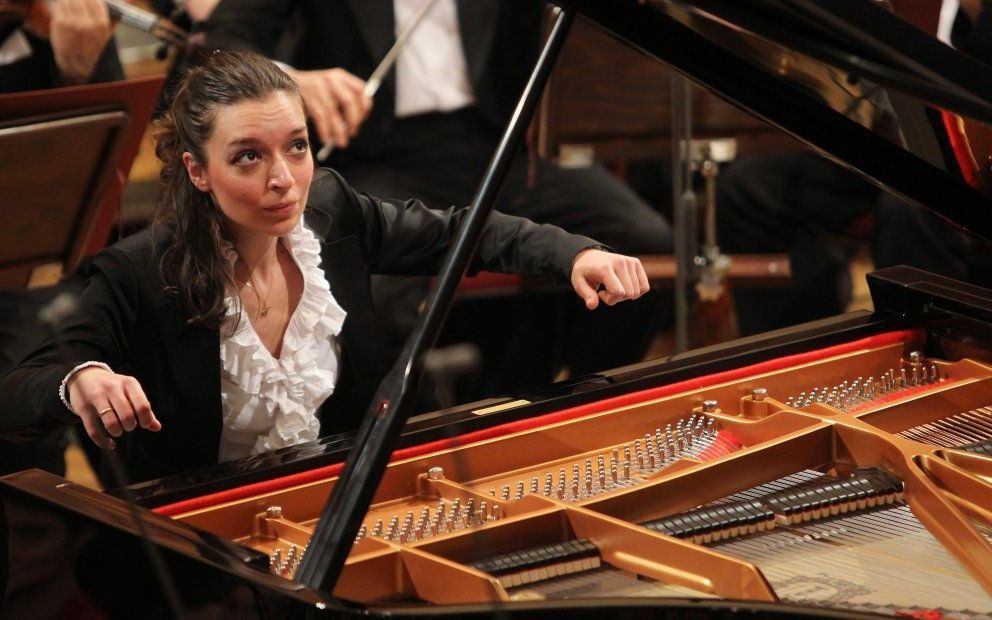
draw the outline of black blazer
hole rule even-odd
[[[189,314],[175,296],[165,294],[160,287],[151,234],[146,230],[103,251],[87,267],[88,283],[75,314],[62,329],[58,343],[52,338],[0,381],[0,434],[10,438],[32,439],[40,432],[79,421],[58,399],[60,382],[75,365],[93,360],[106,362],[117,372],[137,377],[163,427],[158,433],[136,430],[117,442],[133,479],[140,480],[216,463],[221,429],[219,329],[187,325]],[[341,334],[340,376],[334,393],[319,411],[322,434],[356,429],[385,369],[378,367],[377,343],[369,283],[370,272],[426,276],[436,272],[467,210],[433,211],[416,201],[384,201],[353,191],[337,173],[321,168],[312,183],[305,222],[322,243],[321,264],[333,295],[348,313]],[[492,213],[474,257],[473,269],[550,275],[567,282],[575,254],[596,242],[521,218]]]
[[[341,67],[363,79],[368,79],[395,40],[393,0],[225,0],[217,6],[206,25],[208,48],[251,49],[271,57],[279,56],[280,41],[297,18],[300,29],[289,52],[277,58],[303,70]],[[540,34],[540,16],[545,2],[536,0],[456,0],[462,44],[478,110],[496,133],[505,126],[530,73],[537,53]],[[375,160],[388,145],[386,139],[395,121],[395,73],[390,71],[376,96],[372,111],[355,140],[344,150],[335,153],[336,161],[343,162]]]

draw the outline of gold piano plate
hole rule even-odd
[[[992,420],[983,426],[984,408],[992,405],[992,366],[969,359],[925,359],[900,341],[785,367],[390,463],[334,594],[372,606],[400,601],[451,604],[584,596],[684,596],[788,602],[890,612],[900,604],[992,614],[992,547],[986,534],[992,526],[992,459],[949,447],[992,439]],[[291,579],[335,480],[331,478],[182,514],[175,518],[271,555],[271,572]],[[898,497],[819,508],[799,518],[736,524],[687,538],[651,530],[643,523],[694,518],[709,506],[718,514],[729,501],[820,478],[839,486],[865,468],[880,468],[903,483]],[[593,544],[598,557],[554,559],[575,541]],[[491,574],[478,567],[524,557],[519,568]],[[914,583],[899,581],[913,560]],[[550,554],[547,562],[526,560],[541,553]]]

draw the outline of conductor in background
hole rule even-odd
[[[537,57],[543,1],[438,0],[401,51],[373,102],[363,95],[365,83],[402,30],[426,0],[226,0],[218,5],[207,24],[208,48],[248,48],[283,62],[283,68],[299,83],[313,113],[319,139],[336,147],[329,164],[359,189],[380,196],[415,196],[434,208],[469,204]],[[565,170],[523,148],[516,155],[495,206],[499,211],[558,226],[597,240],[626,255],[671,253],[672,237],[668,223],[625,185],[597,166]],[[496,317],[473,316],[476,332],[514,323],[512,331],[496,338],[498,345],[484,355],[484,374],[513,378],[481,390],[490,393],[547,382],[554,377],[547,368],[523,370],[537,359],[547,359],[547,351],[531,344],[557,329],[565,333],[566,350],[560,363],[577,375],[642,360],[661,306],[654,295],[633,303],[588,313],[577,304],[570,304],[555,325],[547,324],[548,311],[525,310],[518,323],[506,314]],[[379,326],[396,353],[412,326],[426,290],[425,280],[377,279],[373,291],[377,308],[384,309]],[[293,50],[283,58],[276,55],[279,48]],[[539,334],[522,335],[529,325]],[[523,308],[516,303],[509,311],[518,312]]]

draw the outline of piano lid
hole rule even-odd
[[[609,0],[561,0],[607,32],[663,62],[712,92],[801,140],[821,154],[845,166],[896,195],[928,209],[972,233],[992,240],[992,221],[985,215],[992,204],[981,183],[967,183],[948,144],[942,110],[992,124],[992,68],[942,43],[872,0]]]

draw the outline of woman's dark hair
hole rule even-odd
[[[183,163],[183,153],[188,151],[199,165],[207,165],[205,145],[213,133],[217,108],[253,100],[263,100],[275,92],[283,91],[299,94],[299,87],[290,77],[265,57],[246,51],[216,51],[206,57],[205,62],[189,71],[176,91],[170,108],[158,122],[155,153],[162,165],[160,174],[161,188],[158,207],[152,227],[161,278],[167,292],[176,293],[191,314],[190,323],[217,326],[226,312],[225,291],[234,287],[233,268],[224,256],[225,236],[225,218],[210,195],[194,186]]]

